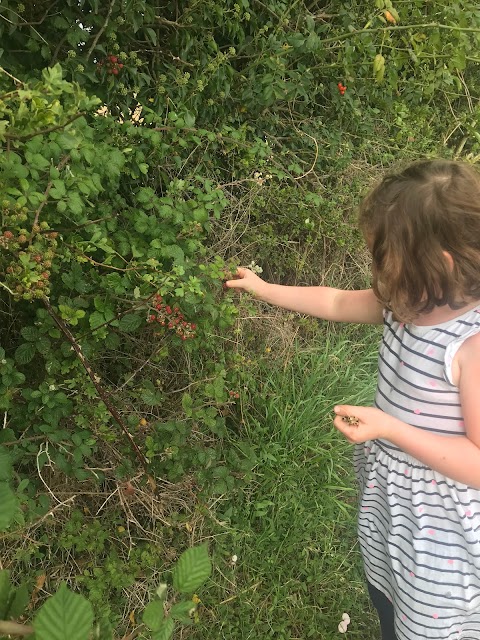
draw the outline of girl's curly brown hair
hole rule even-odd
[[[437,306],[449,305],[452,309],[459,309],[471,301],[480,299],[480,174],[470,165],[460,162],[437,159],[417,161],[397,174],[386,176],[366,197],[360,207],[359,224],[372,254],[373,289],[381,302],[400,320],[410,321]],[[453,267],[444,253],[449,253],[453,260]]]

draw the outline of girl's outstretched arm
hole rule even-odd
[[[233,279],[226,282],[227,287],[241,290],[251,293],[258,299],[273,305],[297,312],[332,321],[373,324],[379,324],[383,323],[382,306],[371,289],[351,291],[319,286],[287,286],[267,283],[249,269],[239,268],[237,272],[237,279]]]

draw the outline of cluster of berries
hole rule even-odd
[[[161,296],[157,294],[153,300],[153,312],[148,315],[147,320],[148,323],[156,323],[173,331],[183,340],[194,338],[196,335],[196,325],[186,321],[183,314],[178,306],[172,307],[164,302]]]
[[[117,56],[113,55],[109,55],[105,60],[100,60],[97,64],[97,69],[100,70],[105,66],[106,72],[109,74],[118,75],[120,71],[124,66],[122,62],[120,62]]]
[[[337,85],[339,91],[342,96],[344,95],[347,88],[342,82],[339,82]]]
[[[0,246],[13,256],[5,270],[5,284],[13,294],[15,298],[27,300],[39,299],[50,294],[50,279],[52,263],[57,245],[57,232],[49,230],[49,224],[42,221],[39,225],[34,225],[30,234],[26,229],[6,230],[0,235]],[[3,213],[7,212],[11,214],[9,222],[25,222],[27,215],[23,209],[18,212],[9,210],[4,204]]]
[[[239,399],[240,397],[240,395],[238,391],[229,390],[229,396],[233,399]]]

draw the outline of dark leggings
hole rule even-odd
[[[378,613],[381,628],[382,640],[397,640],[394,629],[394,610],[392,604],[385,595],[370,583],[367,582],[368,589],[371,600]]]

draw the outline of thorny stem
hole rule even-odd
[[[56,313],[47,298],[43,300],[48,312],[58,327],[72,345],[72,347],[85,369],[96,389],[98,394],[112,416],[117,423],[128,440],[135,454],[139,460],[143,468],[146,469],[148,462],[131,435],[117,410],[111,401],[108,394],[100,384],[100,380],[99,376],[95,374],[83,353],[80,346],[73,335],[63,321]]]

